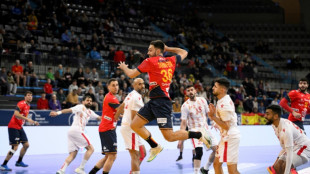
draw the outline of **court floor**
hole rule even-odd
[[[179,152],[178,150],[164,150],[151,162],[146,162],[146,159],[141,165],[141,173],[144,174],[188,174],[193,173],[192,154],[191,150],[189,149],[184,150],[183,156],[183,160],[176,162]],[[240,147],[238,168],[240,173],[251,174],[268,174],[266,167],[272,165],[280,150],[280,146],[261,146],[259,147]],[[53,174],[60,168],[68,154],[42,155],[26,155],[23,161],[30,166],[26,168],[15,167],[15,162],[19,156],[15,154],[13,158],[9,161],[8,166],[14,170],[10,172],[0,172],[2,174],[6,173],[9,174]],[[119,153],[110,173],[113,174],[128,174],[130,170],[130,157],[128,152],[124,151]],[[83,153],[79,153],[76,158],[66,170],[66,174],[73,174],[76,167],[78,167],[83,157]],[[100,153],[94,153],[86,165],[85,170],[88,173],[94,165],[102,156]],[[303,174],[310,173],[310,162],[296,169],[300,171],[299,174]],[[202,162],[202,165],[205,164],[211,151],[204,151]],[[227,170],[226,165],[223,165],[224,173],[228,173]],[[5,156],[0,156],[0,163],[4,160]],[[214,172],[211,166],[210,173],[211,174],[215,173]],[[101,169],[98,173],[102,173]]]

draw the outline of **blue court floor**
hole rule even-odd
[[[141,174],[188,174],[193,173],[192,156],[190,149],[186,149],[183,153],[183,160],[176,162],[179,152],[178,150],[164,150],[151,162],[146,162],[146,159],[141,165]],[[266,146],[264,147],[240,147],[238,168],[241,174],[268,174],[266,167],[272,165],[280,150],[280,146]],[[15,162],[19,156],[15,154],[13,158],[9,161],[8,166],[12,168],[12,172],[0,172],[2,174],[6,173],[9,174],[54,174],[61,166],[68,154],[46,155],[26,155],[23,161],[30,166],[26,168],[15,167]],[[128,152],[123,151],[119,153],[110,173],[113,174],[128,174],[130,170],[130,157]],[[74,169],[78,167],[83,157],[83,153],[79,153],[76,158],[66,170],[66,174],[74,174]],[[95,152],[86,165],[85,171],[89,172],[97,161],[103,156]],[[211,151],[204,151],[202,162],[202,166],[205,164]],[[310,167],[310,162],[296,169],[299,170]],[[227,170],[226,165],[223,165],[224,173],[228,173]],[[4,156],[0,156],[0,163],[4,161]],[[211,168],[209,174],[214,174],[212,166]],[[98,173],[102,173],[101,169]]]

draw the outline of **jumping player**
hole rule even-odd
[[[181,108],[181,130],[185,130],[187,125],[190,131],[199,131],[203,126],[207,129],[208,133],[212,139],[212,143],[206,148],[211,148],[213,152],[210,154],[209,159],[206,165],[207,166],[201,168],[201,171],[203,174],[208,173],[209,168],[212,164],[214,160],[215,156],[215,152],[217,147],[217,141],[215,137],[208,130],[209,130],[207,122],[207,114],[209,110],[208,102],[202,97],[196,97],[197,92],[193,85],[190,85],[186,87],[186,95],[190,98],[185,102],[184,102]],[[201,160],[203,153],[203,142],[202,142],[197,139],[192,139],[193,148],[195,149],[194,166],[194,174],[198,174],[200,168]],[[179,141],[178,145],[182,145],[182,141]]]
[[[143,79],[140,78],[136,78],[133,82],[133,86],[134,90],[128,94],[124,101],[120,106],[118,110],[115,115],[115,118],[117,121],[120,114],[123,114],[122,118],[121,129],[120,131],[123,137],[125,144],[126,149],[130,151],[129,152],[131,157],[131,174],[140,174],[140,165],[146,154],[146,151],[144,146],[139,135],[138,135],[130,128],[130,124],[132,120],[136,115],[136,114],[142,106],[143,107],[144,103],[143,102],[142,95],[145,91],[145,87]]]
[[[138,117],[134,117],[131,124],[131,128],[151,145],[150,155],[147,161],[151,162],[164,148],[156,142],[152,137],[150,132],[143,126],[152,120],[157,119],[157,123],[165,139],[169,142],[191,138],[201,139],[206,144],[212,140],[205,134],[206,133],[181,130],[174,132],[172,128],[171,114],[172,110],[172,103],[168,93],[177,62],[178,63],[185,59],[188,54],[186,50],[172,47],[167,47],[161,40],[151,41],[148,49],[148,53],[149,58],[145,59],[136,69],[129,69],[127,64],[120,62],[118,68],[122,69],[127,76],[131,78],[136,77],[142,73],[148,73],[149,79],[150,101],[143,106],[137,113]],[[176,53],[176,56],[167,57],[163,57],[163,51]]]
[[[107,85],[109,93],[105,96],[103,103],[102,110],[102,120],[99,126],[99,133],[101,141],[102,149],[102,154],[106,156],[105,157],[99,160],[92,170],[91,170],[89,174],[94,174],[102,168],[103,168],[103,174],[108,174],[111,169],[114,162],[117,156],[117,141],[116,130],[117,120],[115,120],[115,117],[116,109],[119,105],[119,102],[115,96],[118,92],[119,88],[118,80],[113,78],[108,80]]]
[[[226,161],[229,174],[239,174],[237,167],[239,152],[240,136],[240,132],[237,126],[237,116],[235,110],[234,104],[230,97],[227,93],[228,89],[229,89],[230,83],[227,79],[223,78],[219,78],[214,81],[213,91],[213,95],[217,97],[218,101],[217,102],[216,109],[213,104],[209,104],[209,108],[210,110],[208,114],[209,118],[215,122],[217,127],[219,127],[221,134],[221,139],[218,147],[213,165],[216,174],[223,174],[222,163]]]
[[[310,112],[310,95],[307,91],[308,86],[308,82],[306,78],[303,78],[299,80],[299,85],[298,83],[299,89],[297,90],[293,90],[289,92],[287,96],[280,101],[280,106],[290,113],[288,119],[298,126],[304,131],[303,122],[305,119],[306,114]],[[290,104],[291,106],[288,105],[288,102],[292,103]]]
[[[295,168],[306,163],[310,160],[310,140],[299,127],[292,122],[288,120],[281,117],[281,107],[277,105],[271,105],[267,107],[265,117],[273,127],[274,131],[280,142],[282,149],[279,154],[278,157],[273,166],[268,167],[267,169],[270,174],[297,174]]]
[[[57,171],[57,174],[64,174],[66,169],[70,163],[74,160],[80,148],[86,148],[87,151],[85,152],[83,161],[81,163],[79,167],[75,169],[75,172],[80,174],[84,174],[85,173],[84,169],[85,165],[94,151],[94,149],[87,136],[84,131],[85,127],[87,123],[90,118],[93,119],[101,120],[101,117],[94,113],[90,108],[92,105],[92,100],[91,96],[85,95],[83,98],[82,104],[77,105],[68,109],[64,109],[60,111],[54,112],[56,111],[51,111],[50,115],[51,117],[55,117],[62,114],[69,113],[74,113],[73,123],[72,124],[68,132],[68,146],[69,154],[60,170]]]
[[[8,125],[9,143],[12,147],[9,151],[3,163],[0,167],[1,171],[10,171],[13,169],[10,169],[7,165],[8,162],[16,151],[17,151],[20,142],[23,146],[20,152],[20,155],[17,162],[16,161],[15,166],[20,167],[27,167],[29,166],[22,161],[25,154],[29,146],[28,140],[25,132],[23,128],[23,126],[25,122],[26,121],[33,125],[39,125],[39,123],[29,118],[27,118],[29,113],[30,108],[30,104],[32,100],[33,96],[31,91],[27,91],[24,96],[24,100],[18,102],[17,106],[11,119]]]

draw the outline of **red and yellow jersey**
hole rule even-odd
[[[27,101],[23,100],[19,102],[18,102],[17,106],[15,110],[19,111],[19,113],[26,117],[28,117],[29,112],[30,108],[30,105],[25,102]],[[24,119],[20,119],[18,118],[14,115],[13,115],[8,125],[8,128],[21,129],[25,122],[25,120]]]
[[[301,117],[299,118],[295,118],[290,112],[288,119],[291,121],[304,121],[305,117],[308,112],[310,112],[310,105],[309,107],[310,101],[310,94],[301,92],[300,90],[293,90],[291,91],[290,91],[286,97],[286,98],[291,104],[291,108],[296,112],[300,113],[301,115]]]
[[[116,112],[116,108],[119,106],[119,102],[117,98],[110,92],[105,96],[103,103],[102,112],[102,118],[101,122],[99,126],[99,132],[104,132],[115,128],[117,123],[117,120],[115,120],[114,116]]]
[[[166,97],[170,98],[169,95],[169,90],[172,79],[175,69],[177,63],[181,61],[181,58],[178,54],[177,56],[167,57],[158,56],[156,57],[151,57],[144,60],[137,68],[139,72],[144,73],[148,73],[149,77],[149,82],[150,98]]]
[[[12,73],[19,73],[23,74],[23,67],[21,65],[17,66],[18,65],[13,65],[11,69]]]

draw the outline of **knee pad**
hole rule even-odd
[[[12,145],[12,149],[9,150],[9,154],[13,156],[13,154],[17,151],[15,151],[13,146]]]
[[[199,160],[201,160],[203,154],[203,150],[202,147],[199,147],[195,148],[195,150],[196,154],[194,158],[194,159]]]

